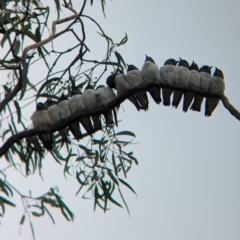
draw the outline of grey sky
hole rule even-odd
[[[41,194],[54,184],[60,187],[63,196],[76,215],[75,223],[69,223],[65,221],[60,213],[54,210],[55,226],[48,217],[33,220],[37,239],[82,239],[87,240],[104,239],[127,240],[140,239],[183,240],[210,240],[214,239],[223,240],[229,239],[234,240],[240,239],[240,152],[239,143],[240,133],[239,122],[220,103],[211,118],[206,118],[203,111],[199,113],[190,111],[182,113],[182,101],[177,110],[159,105],[150,100],[150,108],[148,112],[137,112],[132,104],[126,101],[119,112],[119,118],[123,120],[119,125],[119,130],[130,130],[136,133],[135,145],[130,146],[139,161],[139,166],[134,166],[130,172],[127,180],[137,193],[137,197],[126,189],[123,189],[131,214],[130,219],[126,210],[113,206],[111,211],[104,215],[99,209],[93,213],[93,202],[81,199],[81,195],[74,197],[79,185],[68,176],[67,182],[62,175],[62,168],[51,158],[44,160],[44,183],[39,178],[33,177],[33,181],[25,187],[24,183],[19,187],[26,190],[37,185],[38,189],[34,189],[34,194]],[[195,61],[200,66],[205,64],[220,68],[224,72],[226,85],[226,94],[230,101],[236,108],[240,110],[240,83],[239,78],[240,60],[240,31],[238,25],[240,21],[240,3],[236,1],[193,1],[187,0],[179,1],[175,0],[165,1],[119,1],[107,1],[106,14],[107,18],[103,19],[99,4],[95,3],[95,7],[89,9],[99,21],[105,31],[117,42],[127,33],[130,41],[118,50],[128,64],[134,64],[141,69],[146,54],[150,55],[160,67],[167,58],[175,58],[182,57],[190,62]],[[26,224],[22,227],[20,237],[18,233],[20,219],[23,212],[8,208],[0,230],[1,239],[31,239],[30,227]],[[98,48],[95,40],[100,38],[93,34],[92,45],[95,51],[103,56],[103,50]],[[17,183],[21,178],[15,175],[11,180]],[[68,45],[67,41],[59,43]]]

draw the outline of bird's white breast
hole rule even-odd
[[[104,106],[113,101],[114,99],[115,101],[116,96],[112,89],[108,87],[103,87],[105,88],[100,88],[96,90],[97,95],[98,105],[99,107]]]
[[[178,83],[182,84],[184,87],[187,86],[190,79],[190,77],[191,73],[190,73],[189,69],[183,66],[179,66],[178,68],[177,66],[178,74]]]
[[[114,80],[117,92],[117,96],[119,96],[126,92],[126,91],[130,89],[130,87],[127,81],[126,82],[126,78],[124,74],[118,74],[115,78]]]
[[[32,116],[33,117],[31,117],[34,128],[39,127],[47,127],[51,125],[52,123],[52,122],[49,115],[47,110],[42,110],[40,111],[35,111]]]
[[[64,100],[58,103],[58,110],[61,117],[61,119],[63,119],[68,118],[71,114],[71,112],[69,106],[69,100]]]
[[[97,98],[96,91],[92,89],[88,89],[86,90],[85,90],[82,96],[83,100],[83,102],[86,108],[90,110],[91,109],[97,108],[98,107]]]
[[[55,123],[61,120],[61,117],[58,111],[58,106],[59,105],[55,104],[48,107],[48,113],[53,123]]]
[[[211,77],[212,79],[211,75],[205,72],[200,72],[200,88],[204,90],[208,90],[210,86],[211,82]]]
[[[178,74],[177,67],[172,65],[164,65],[166,66],[162,66],[160,69],[161,82],[163,83],[172,85],[176,83],[178,78]]]
[[[141,71],[142,73],[144,83],[145,82],[154,82],[159,83],[161,81],[159,71],[157,65],[149,61],[146,61],[143,66]]]
[[[225,83],[223,79],[223,78],[216,76],[212,77],[212,78],[209,90],[212,92],[219,93],[221,94],[224,93],[225,89]]]
[[[142,84],[143,83],[143,79],[141,71],[137,70],[134,70],[127,72],[126,79],[131,89],[132,88],[136,87]]]
[[[190,79],[188,85],[193,87],[198,88],[200,87],[200,76],[199,72],[193,69],[194,70],[189,71],[191,72]]]
[[[77,95],[73,95],[69,100],[69,107],[72,113],[74,113],[78,111],[82,111],[85,110],[85,106],[83,102],[83,99],[81,94],[75,94]]]

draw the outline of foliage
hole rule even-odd
[[[48,1],[44,2],[39,0],[6,0],[0,2],[0,24],[1,46],[4,50],[4,55],[1,55],[0,64],[1,75],[5,77],[2,81],[0,97],[0,110],[1,118],[0,135],[2,144],[9,137],[27,129],[31,128],[27,119],[29,109],[33,112],[33,107],[37,101],[45,101],[50,98],[57,100],[62,91],[69,93],[74,88],[83,88],[89,81],[95,85],[103,78],[107,72],[125,69],[124,59],[116,49],[128,41],[127,34],[117,43],[107,35],[97,21],[88,14],[85,14],[86,9],[96,4],[94,0],[84,0],[80,9],[76,10],[79,5],[77,0],[75,6],[71,0],[55,1],[55,6],[47,6]],[[0,216],[4,216],[6,206],[16,206],[10,199],[15,193],[20,195],[23,200],[25,212],[19,224],[25,223],[25,217],[28,215],[34,238],[34,233],[30,215],[40,217],[47,213],[54,223],[54,219],[47,207],[52,207],[60,209],[64,217],[69,221],[74,219],[74,215],[62,199],[56,187],[51,189],[40,197],[25,196],[14,186],[9,183],[5,171],[10,167],[15,167],[16,171],[20,171],[17,165],[24,165],[26,176],[39,172],[41,176],[42,162],[49,154],[60,164],[64,165],[64,174],[74,176],[79,184],[78,194],[82,189],[86,189],[83,198],[94,197],[94,208],[99,207],[107,212],[109,202],[121,207],[123,206],[115,198],[116,187],[128,212],[129,210],[120,189],[121,184],[134,192],[131,186],[124,180],[133,163],[138,163],[132,152],[126,152],[125,147],[131,143],[135,135],[129,131],[115,132],[115,129],[104,126],[103,132],[90,137],[85,134],[85,140],[78,142],[71,138],[71,146],[64,147],[61,142],[59,134],[54,132],[54,151],[46,152],[37,136],[32,136],[18,141],[12,146],[8,150],[1,160],[7,162],[8,166],[1,170],[2,178],[0,178],[0,204],[2,209]],[[88,35],[94,33],[99,45],[104,40],[105,44],[104,57],[96,60],[97,54],[90,52],[91,48],[88,44]],[[105,17],[106,0],[101,0],[102,11]],[[64,46],[57,41],[69,39]],[[54,12],[58,14],[54,20]],[[36,70],[41,69],[36,75]]]

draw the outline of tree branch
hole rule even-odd
[[[27,53],[32,49],[37,48],[44,45],[68,31],[71,25],[71,24],[68,26],[63,30],[58,33],[56,33],[56,25],[59,24],[69,21],[78,17],[78,14],[75,13],[75,14],[65,18],[57,20],[52,22],[52,34],[47,38],[41,41],[34,44],[30,45],[24,49],[22,56],[23,59],[26,59]]]
[[[19,70],[20,74],[18,83],[17,84],[14,88],[13,91],[12,91],[8,94],[7,95],[2,101],[1,103],[0,101],[0,114],[1,112],[5,107],[17,94],[21,89],[22,83],[22,71],[20,70],[21,68],[19,65]]]
[[[0,113],[8,103],[16,96],[18,92],[22,89],[23,83],[25,81],[28,71],[28,66],[26,62],[27,54],[31,49],[37,48],[44,45],[49,42],[56,38],[67,31],[69,31],[69,26],[67,27],[63,30],[56,34],[56,25],[59,24],[69,21],[78,17],[78,14],[75,13],[74,15],[59,20],[53,21],[52,26],[52,35],[51,35],[47,38],[41,41],[31,45],[25,48],[23,51],[22,57],[20,59],[22,63],[23,67],[22,71],[21,72],[21,68],[19,65],[20,75],[17,85],[14,88],[12,92],[7,95],[0,104]]]
[[[78,112],[72,115],[67,119],[58,122],[45,129],[32,129],[25,131],[19,133],[10,137],[3,145],[0,149],[0,157],[4,155],[13,144],[20,140],[24,138],[33,136],[39,134],[52,132],[51,133],[66,127],[70,124],[78,120],[83,117],[98,115],[108,111],[112,109],[120,104],[129,97],[136,93],[140,91],[148,90],[151,87],[157,86],[164,87],[175,90],[180,90],[194,93],[200,95],[204,97],[215,98],[220,98],[225,108],[235,117],[240,121],[240,114],[230,103],[227,97],[223,94],[218,94],[212,93],[202,90],[189,87],[187,89],[179,85],[172,86],[165,84],[145,83],[129,90],[125,93],[118,97],[113,101],[107,105],[93,110],[89,110]]]

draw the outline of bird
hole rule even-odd
[[[160,82],[164,84],[167,84],[171,86],[177,82],[177,75],[178,73],[177,68],[176,66],[179,61],[174,60],[176,59],[171,58],[167,60],[166,60],[164,64],[165,65],[160,68],[160,78],[161,76]],[[166,106],[170,106],[170,100],[173,90],[168,88],[162,87],[163,105]]]
[[[63,92],[59,99],[58,106],[58,111],[62,120],[65,119],[69,118],[70,114],[71,116],[71,111],[69,105],[69,101],[67,95],[66,96]],[[68,126],[69,128],[76,140],[79,140],[83,138],[83,136],[80,129],[80,125],[79,125],[78,121],[76,121]]]
[[[199,89],[200,85],[200,77],[198,65],[193,61],[190,67],[189,66],[190,74],[190,79],[188,85],[188,86]],[[183,111],[186,112],[187,112],[190,105],[195,95],[195,93],[190,92],[186,91],[184,94]]]
[[[71,92],[71,96],[69,100],[69,107],[71,111],[72,115],[73,114],[77,112],[85,111],[86,109],[86,108],[83,102],[82,93],[80,90],[74,90]],[[89,135],[92,135],[94,133],[94,129],[92,125],[92,123],[90,117],[80,117],[78,119],[83,126],[86,131]]]
[[[178,72],[177,77],[178,75],[177,84],[183,85],[181,86],[183,87],[187,87],[190,79],[189,63],[185,60],[180,58],[180,60],[177,69]],[[173,107],[177,108],[181,100],[182,96],[182,95],[184,92],[185,91],[178,90],[174,90],[174,92],[172,104]]]
[[[98,85],[96,89],[98,105],[99,108],[107,105],[111,102],[115,100],[116,98],[116,96],[112,89],[103,85]],[[107,126],[111,126],[114,124],[112,112],[113,110],[115,121],[116,126],[118,126],[117,119],[117,117],[115,107],[113,109],[103,113],[106,123]]]
[[[141,71],[135,66],[131,64],[132,65],[128,65],[126,77],[126,81],[127,81],[131,89],[132,88],[142,85],[140,84],[143,84],[143,79]],[[148,110],[148,98],[146,92],[147,91],[142,91],[137,93],[136,92],[135,96],[141,107],[141,109],[142,109],[146,111]]]
[[[117,96],[120,96],[126,92],[131,88],[126,80],[126,76],[122,73],[113,73],[107,78],[106,83],[110,88],[113,88],[117,90]],[[133,95],[129,97],[128,96],[128,100],[132,102],[138,111],[142,108],[141,107],[138,102],[135,96]]]
[[[47,106],[48,113],[50,117],[53,124],[60,121],[61,119],[61,117],[58,110],[58,105],[57,101],[55,101],[51,99],[50,99],[46,102]],[[70,144],[70,142],[68,138],[66,133],[66,129],[64,128],[58,131],[62,139],[63,144],[64,143],[66,143]]]
[[[44,103],[40,102],[39,101],[36,105],[36,110],[31,117],[34,129],[35,128],[39,128],[41,129],[52,126],[52,122],[48,112],[47,107]],[[44,146],[48,151],[52,150],[52,134],[50,133],[43,133],[45,134],[40,134],[38,135]]]
[[[210,92],[214,93],[223,94],[225,90],[225,88],[224,75],[222,71],[216,67],[215,71],[213,75],[209,89]],[[212,113],[216,107],[219,101],[220,101],[219,98],[206,98],[205,109],[205,116],[208,117],[212,115]]]
[[[208,90],[210,86],[211,80],[211,70],[212,66],[204,65],[199,69],[200,79],[200,84],[199,88],[204,90]],[[196,95],[194,99],[194,101],[191,107],[191,110],[200,112],[201,110],[201,105],[204,97],[200,95]]]
[[[94,89],[93,85],[89,84],[88,84],[85,89],[82,96],[83,102],[87,110],[91,110],[96,109],[98,108],[97,95],[95,90]],[[102,129],[101,118],[100,120],[100,115],[94,115],[90,117],[93,121],[94,125],[94,130],[97,131]]]
[[[160,82],[160,76],[158,68],[155,62],[152,58],[152,57],[146,55],[146,57],[145,61],[141,70],[142,74],[143,80],[145,83],[149,83],[150,82],[159,84]],[[160,104],[161,100],[161,94],[160,87],[158,86],[154,87],[150,87],[148,91],[153,99],[157,104]]]

